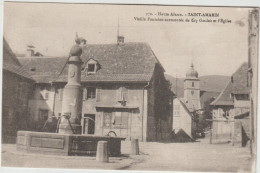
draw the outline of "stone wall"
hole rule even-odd
[[[231,121],[216,120],[212,122],[212,142],[215,143],[223,143],[232,142],[234,131],[234,122],[233,120]]]

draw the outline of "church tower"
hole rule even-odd
[[[200,86],[199,82],[198,73],[194,68],[193,64],[191,64],[190,68],[187,72],[186,74],[186,78],[184,80],[184,100],[186,105],[188,109],[192,112],[196,110],[201,109],[200,98]]]

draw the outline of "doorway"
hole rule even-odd
[[[84,114],[84,134],[94,134],[95,132],[95,114]]]

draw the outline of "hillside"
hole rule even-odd
[[[206,75],[208,76],[203,76],[199,77],[200,79],[200,86],[201,90],[205,91],[216,92],[221,92],[224,88],[230,79],[230,77],[229,76],[215,75]],[[165,75],[166,79],[170,81],[172,85],[172,91],[180,97],[183,97],[184,83],[184,78],[177,78],[177,81],[176,78],[170,75],[166,74]],[[176,85],[177,82],[177,87]],[[176,91],[177,89],[177,93]]]

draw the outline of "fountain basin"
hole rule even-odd
[[[22,131],[18,131],[17,134],[16,148],[18,151],[22,151],[30,153],[48,154],[55,155],[96,155],[97,145],[98,141],[108,141],[108,150],[109,156],[119,156],[121,153],[121,141],[126,139],[125,138],[117,137],[104,136],[90,135],[70,134],[48,133],[42,132]]]

